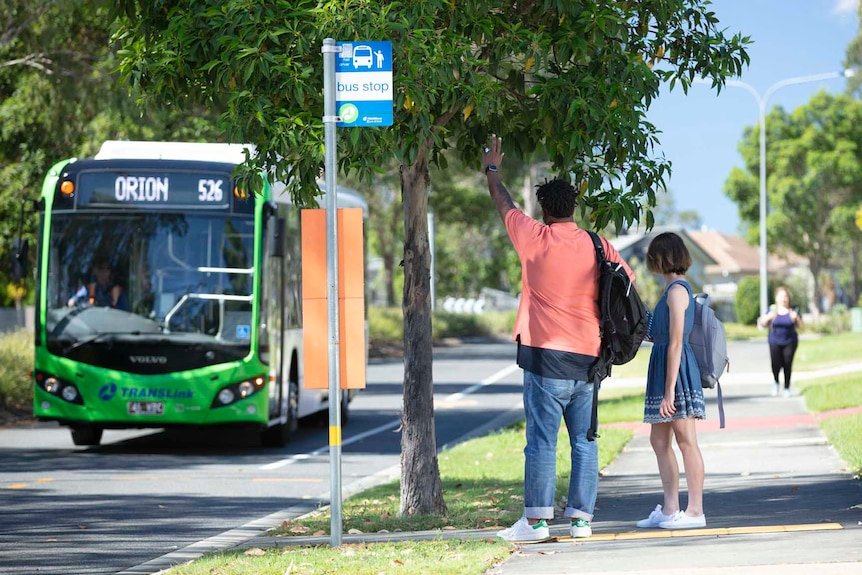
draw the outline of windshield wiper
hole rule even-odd
[[[126,335],[140,335],[143,333],[137,329],[133,331],[125,332],[101,332],[80,340],[74,342],[62,350],[61,355],[66,355],[70,352],[78,348],[98,341],[109,336]]]

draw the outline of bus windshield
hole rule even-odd
[[[176,342],[229,347],[241,353],[250,347],[254,258],[253,215],[213,213],[62,212],[52,214],[47,266],[46,299],[47,345],[60,350],[122,337],[158,337],[160,343]]]

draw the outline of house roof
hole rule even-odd
[[[689,237],[703,249],[716,263],[707,267],[707,274],[721,274],[725,271],[732,274],[756,274],[760,268],[760,256],[757,248],[748,244],[744,239],[738,236],[723,234],[715,230],[688,231]]]
[[[748,244],[744,238],[736,235],[724,234],[718,231],[705,228],[700,230],[686,230],[679,228],[657,226],[647,233],[633,233],[613,238],[612,243],[620,253],[630,252],[642,242],[646,242],[640,248],[645,250],[646,245],[657,234],[666,231],[672,231],[687,239],[689,246],[701,251],[709,261],[704,261],[704,271],[708,276],[723,275],[757,275],[760,269],[760,254],[759,247]],[[778,272],[788,267],[805,263],[805,259],[795,254],[791,254],[780,257],[770,254],[768,261],[769,272]]]

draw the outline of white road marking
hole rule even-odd
[[[460,392],[453,394],[443,399],[444,402],[455,401],[467,395],[475,392],[504,378],[520,368],[515,363],[492,375]],[[299,454],[261,466],[260,470],[274,470],[291,464],[327,453],[329,449],[328,445],[304,454]],[[342,447],[358,442],[377,434],[397,428],[401,425],[400,419],[387,423],[342,441]]]

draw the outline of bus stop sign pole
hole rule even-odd
[[[330,477],[331,547],[340,547],[342,542],[341,432],[340,361],[338,290],[337,193],[336,175],[337,171],[336,123],[340,120],[336,115],[335,57],[340,50],[333,38],[326,38],[323,42],[322,52],[324,63],[324,114],[323,119],[325,131],[325,193],[326,227],[327,295],[329,348],[328,353]]]

